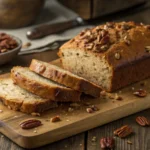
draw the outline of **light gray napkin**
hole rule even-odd
[[[23,44],[30,42],[31,44],[31,46],[25,49],[26,48],[22,48],[19,54],[27,54],[37,52],[42,52],[48,50],[52,50],[58,48],[59,44],[56,42],[68,40],[73,37],[79,33],[83,29],[91,27],[92,26],[82,26],[70,29],[58,34],[55,34],[47,36],[41,39],[33,40],[32,41],[28,40],[26,36],[26,32],[37,25],[45,23],[50,23],[48,24],[55,23],[64,21],[68,21],[76,18],[78,15],[70,10],[63,6],[55,0],[47,0],[45,4],[44,8],[41,14],[35,23],[35,25],[23,28],[10,30],[11,29],[3,30],[1,28],[0,32],[5,32],[9,34],[11,34],[18,37],[22,40]],[[45,47],[46,46],[48,47]]]

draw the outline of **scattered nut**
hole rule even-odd
[[[128,140],[127,143],[128,144],[132,145],[132,142]]]
[[[150,126],[150,119],[149,121],[146,117],[142,116],[138,116],[136,119],[136,121],[139,125],[144,126]]]
[[[101,149],[106,150],[110,149],[111,150],[115,147],[115,142],[113,138],[109,137],[103,137],[105,138],[101,138],[100,141],[100,145]]]
[[[143,97],[147,96],[147,92],[144,90],[141,89],[133,93],[134,95],[139,97]]]
[[[21,47],[23,48],[27,48],[31,46],[31,44],[32,43],[28,42],[26,43]]]
[[[92,142],[96,142],[97,140],[98,139],[94,136],[91,140]]]
[[[107,95],[105,90],[104,90],[100,92],[101,97],[102,96],[106,96]]]
[[[42,125],[41,121],[36,119],[30,119],[25,121],[24,121],[20,123],[20,125],[22,129],[31,129]]]
[[[86,111],[89,113],[93,113],[95,111],[91,108],[87,108]]]
[[[89,107],[93,109],[93,111],[98,111],[99,109],[97,106],[93,105],[92,105]]]
[[[32,112],[34,113],[31,113],[32,116],[41,116],[40,113]]]
[[[115,99],[120,101],[124,99],[123,98],[117,94],[115,95]]]
[[[133,131],[131,127],[127,125],[125,125],[119,128],[114,131],[114,135],[115,135],[121,138],[124,138],[131,134]]]
[[[56,117],[53,117],[49,120],[52,122],[56,122],[61,121],[61,120],[59,116],[54,116]]]

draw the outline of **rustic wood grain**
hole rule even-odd
[[[115,150],[150,150],[150,127],[142,127],[135,122],[135,118],[138,116],[144,116],[150,119],[150,109],[149,109],[142,112],[124,118],[111,123],[105,125],[88,131],[88,139],[87,150],[100,150],[100,138],[111,136],[109,137],[114,137],[113,132],[115,129],[120,127],[123,125],[130,125],[133,129],[134,133],[130,136],[126,137],[128,138],[121,139],[117,137],[115,137]],[[94,136],[97,137],[97,141],[96,142],[92,142],[92,139]],[[128,140],[132,142],[132,145],[128,144],[127,142]]]

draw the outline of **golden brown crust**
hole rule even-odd
[[[47,63],[47,65],[49,65],[49,67],[46,67],[41,61],[35,60],[33,59],[31,63],[29,69],[47,78],[57,82],[73,89],[91,95],[95,97],[99,97],[100,95],[101,88],[97,86],[92,83],[88,82],[88,81],[81,78],[77,78],[76,76],[72,76],[53,67],[52,68],[50,64]]]
[[[3,103],[5,105],[10,109],[12,110],[19,111],[30,114],[34,112],[39,113],[41,113],[45,111],[51,109],[49,108],[53,108],[57,107],[57,103],[53,102],[49,100],[45,100],[42,102],[43,101],[39,102],[38,103],[38,99],[37,102],[33,103],[24,102],[17,99],[8,99],[4,97],[0,97],[0,99]]]
[[[80,97],[81,93],[77,91],[72,90],[68,88],[64,88],[54,87],[53,86],[51,87],[47,85],[43,84],[39,82],[34,81],[34,79],[32,80],[27,78],[23,75],[21,74],[17,71],[17,67],[14,67],[11,71],[11,76],[15,84],[19,85],[20,87],[29,91],[43,98],[50,99],[54,101],[66,102],[71,101],[80,101]]]
[[[150,49],[147,53],[145,47],[150,46],[150,25],[137,24],[133,22],[121,22],[119,23],[113,23],[112,27],[108,27],[107,24],[103,25],[97,27],[87,31],[78,35],[72,40],[71,40],[65,44],[61,47],[59,52],[58,55],[62,58],[63,54],[62,50],[69,49],[78,49],[82,51],[87,51],[87,53],[90,53],[99,57],[103,56],[104,57],[105,57],[108,63],[112,68],[113,70],[112,75],[112,79],[111,88],[107,90],[109,91],[113,91],[125,86],[136,81],[139,81],[150,76],[150,69],[149,71],[148,67],[150,64]],[[103,43],[102,31],[106,31],[107,33],[104,37],[108,35],[109,37],[110,38],[105,38],[105,43]],[[82,39],[81,40],[82,36],[86,35],[88,31],[92,32],[90,33],[89,34],[89,38],[88,37]],[[91,39],[92,37],[93,36],[97,37],[96,38],[87,43],[86,41],[87,39]],[[99,44],[98,42],[98,37],[101,36]],[[105,50],[100,48],[102,47],[103,49],[105,45],[107,45]],[[92,42],[93,44],[91,47],[87,45],[91,44]],[[99,32],[95,31],[100,27]],[[118,54],[116,59],[116,53]],[[97,43],[99,46],[96,47]]]

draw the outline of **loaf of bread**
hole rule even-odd
[[[66,87],[50,80],[43,77],[29,70],[29,68],[21,67],[14,67],[11,71],[11,76],[15,84],[16,84],[22,88],[27,90],[32,93],[37,95],[43,98],[49,99],[55,101],[65,102],[72,101],[80,101],[80,98],[81,92],[77,91],[74,90]]]
[[[95,97],[99,97],[100,95],[101,88],[90,82],[83,78],[71,73],[71,72],[65,70],[57,66],[53,65],[52,64],[37,60],[33,59],[30,65],[29,69],[42,76],[52,80],[56,82],[71,88],[72,89],[91,95]]]
[[[63,45],[60,49],[58,55],[60,56],[63,67],[68,70],[86,79],[99,85],[108,91],[114,91],[120,88],[135,82],[146,78],[150,76],[150,68],[149,70],[150,62],[150,25],[145,25],[141,23],[137,24],[133,22],[122,22],[116,23],[112,22],[108,22],[108,23],[83,31],[78,35]]]
[[[3,78],[5,79],[0,79],[0,99],[4,104],[5,105],[10,109],[20,111],[27,113],[31,113],[36,112],[40,113],[51,108],[57,107],[57,103],[55,102],[53,102],[47,99],[40,98],[40,97],[33,94],[25,90],[14,84],[11,78]]]

